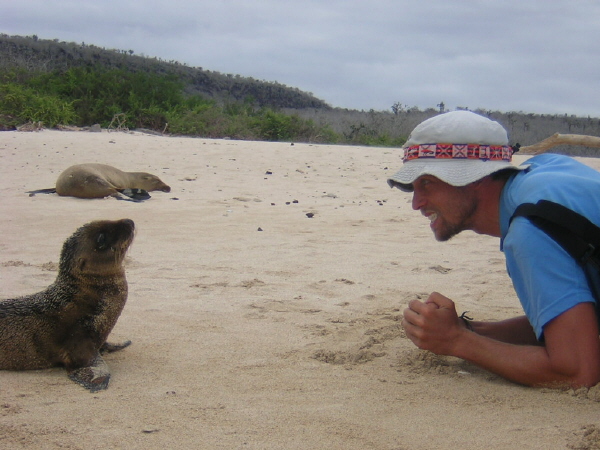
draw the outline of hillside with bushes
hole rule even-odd
[[[250,96],[258,107],[267,106],[275,108],[328,108],[329,106],[309,93],[274,82],[261,81],[253,78],[207,70],[200,67],[190,67],[175,61],[165,61],[159,58],[134,55],[134,50],[118,50],[101,48],[93,45],[62,42],[57,39],[51,40],[39,39],[35,36],[25,37],[0,34],[0,71],[20,69],[30,72],[61,73],[74,68],[92,69],[101,67],[106,70],[118,70],[140,74],[150,74],[154,76],[167,76],[178,79],[185,88],[185,94],[192,95],[198,94],[205,98],[212,99],[221,104],[233,101],[243,101]]]

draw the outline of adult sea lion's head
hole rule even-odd
[[[171,188],[155,175],[149,173],[141,172],[137,172],[136,174],[140,179],[139,185],[133,186],[132,187],[143,189],[149,192],[154,191],[170,192]]]

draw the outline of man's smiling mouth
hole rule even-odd
[[[436,220],[438,218],[438,214],[434,212],[430,212],[432,213],[425,213],[426,218],[430,220],[431,224],[433,224]]]

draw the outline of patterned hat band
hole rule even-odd
[[[416,159],[441,159],[445,160],[454,159],[460,159],[502,161],[510,162],[514,151],[512,147],[507,145],[458,144],[435,143],[429,144],[412,145],[404,148],[404,154],[403,161],[405,162]]]

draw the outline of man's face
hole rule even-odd
[[[452,186],[435,177],[429,175],[425,175],[416,179],[413,185],[414,189],[412,203],[413,209],[418,210],[431,221],[430,226],[435,236],[438,241],[446,241],[462,231],[473,228],[473,217],[478,205],[472,185],[461,187]]]

